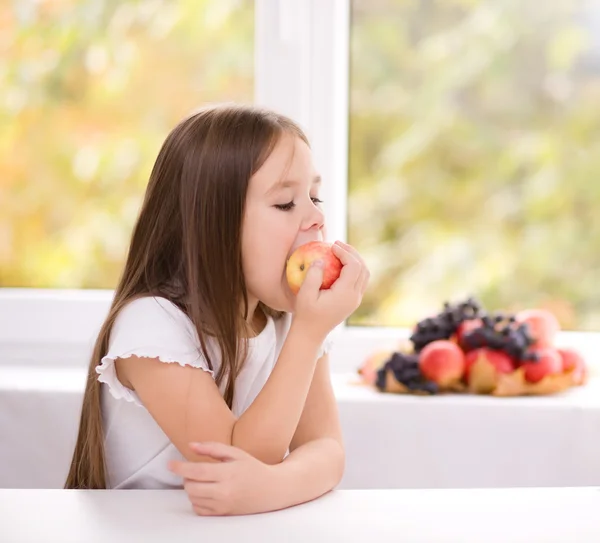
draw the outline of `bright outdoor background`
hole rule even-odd
[[[458,299],[472,292],[493,310],[545,305],[555,312],[565,328],[600,329],[600,217],[600,1],[566,0],[354,0],[352,13],[349,165],[350,177],[349,240],[367,256],[373,275],[372,289],[353,320],[357,323],[405,324],[440,309],[444,299]]]
[[[46,1],[20,0],[0,3],[0,286],[71,288],[113,288],[118,280],[131,233],[155,157],[167,134],[182,117],[207,101],[252,101],[254,89],[254,3],[250,1],[218,0],[78,0]]]
[[[600,261],[600,106],[600,0],[584,2],[573,0],[353,0],[350,50],[349,239],[366,257],[372,271],[371,288],[351,325],[406,325],[441,307],[441,302],[475,294],[490,308],[507,309],[537,305],[552,308],[566,329],[600,330],[600,289],[596,287]],[[81,0],[45,1],[0,2],[0,286],[59,288],[112,288],[116,283],[150,170],[164,136],[182,116],[205,102],[253,99],[254,7],[251,0]]]

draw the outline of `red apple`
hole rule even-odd
[[[439,384],[440,386],[445,387],[457,382],[462,378],[465,367],[465,362],[464,353],[457,344],[449,340],[436,340],[425,346],[420,353],[419,358],[419,368],[424,377]]]
[[[563,372],[563,361],[557,349],[549,347],[530,350],[539,356],[539,361],[531,361],[520,364],[524,369],[524,376],[527,381],[533,383],[539,382],[548,375],[558,374]]]
[[[317,260],[322,260],[324,264],[323,273],[323,280],[321,285],[321,289],[329,289],[341,273],[342,263],[332,251],[332,244],[326,242],[314,241],[299,246],[292,254],[289,258],[286,267],[286,277],[291,290],[295,295],[299,291],[311,263]]]
[[[464,378],[467,383],[469,383],[469,377],[471,368],[476,361],[483,360],[494,366],[496,373],[501,373],[506,374],[511,373],[515,370],[515,366],[511,358],[505,353],[501,351],[497,351],[483,347],[470,351],[465,357],[465,369]]]
[[[551,347],[560,329],[560,325],[554,314],[547,310],[543,309],[528,309],[516,313],[516,321],[519,323],[526,323],[535,342],[531,347],[538,348]]]
[[[581,384],[584,382],[587,370],[585,362],[581,354],[573,348],[560,348],[557,349],[562,361],[562,371],[565,372],[573,370],[573,376],[576,384]]]

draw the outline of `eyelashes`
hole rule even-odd
[[[289,202],[284,204],[278,204],[274,205],[274,207],[280,210],[285,211],[289,211],[295,207],[296,205],[294,201],[293,200]],[[317,205],[323,203],[323,201],[318,198],[314,197],[316,198],[311,198],[311,199],[315,205]]]
[[[278,204],[274,205],[274,207],[280,210],[284,211],[288,211],[294,208],[296,204],[292,201],[289,202],[285,204]]]

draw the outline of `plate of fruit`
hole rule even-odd
[[[452,304],[446,302],[441,313],[421,320],[414,327],[408,340],[395,350],[375,352],[365,360],[358,370],[362,383],[376,387],[381,392],[427,395],[446,393],[467,393],[503,396],[542,395],[557,393],[587,383],[588,371],[585,361],[577,349],[556,346],[556,338],[561,326],[552,311],[537,308],[527,309],[515,313],[486,311],[476,299],[470,298],[463,302]]]

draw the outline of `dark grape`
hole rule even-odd
[[[398,352],[394,352],[378,371],[375,384],[378,389],[382,391],[385,389],[386,379],[387,372],[391,371],[398,382],[402,384],[411,391],[420,391],[432,394],[436,393],[438,389],[436,384],[425,380],[419,369],[419,362],[417,354],[410,354]]]
[[[419,369],[407,368],[400,374],[401,378],[397,380],[401,381],[399,382],[410,381],[421,378],[421,373]]]
[[[419,353],[425,346],[432,342],[437,340],[448,339],[455,333],[462,322],[473,319],[480,318],[484,315],[481,305],[471,296],[464,302],[452,304],[446,301],[443,305],[443,311],[434,317],[428,317],[418,322],[414,331],[410,338],[414,346],[415,352]]]
[[[521,324],[516,325],[516,321],[504,315],[499,315],[503,318],[498,321],[498,314],[492,319],[482,319],[483,325],[478,328],[465,333],[462,339],[462,344],[469,350],[485,347],[504,352],[513,359],[518,362],[535,360],[537,357],[527,351],[534,341],[530,334],[527,325]]]
[[[438,384],[432,381],[428,381],[422,384],[422,390],[431,394],[435,394],[439,392],[439,388]]]
[[[411,380],[404,384],[410,390],[414,391],[421,390],[423,385],[419,382],[414,380]]]
[[[384,364],[377,372],[377,378],[376,376],[375,386],[382,392],[385,388],[386,378],[387,368],[387,364]]]

